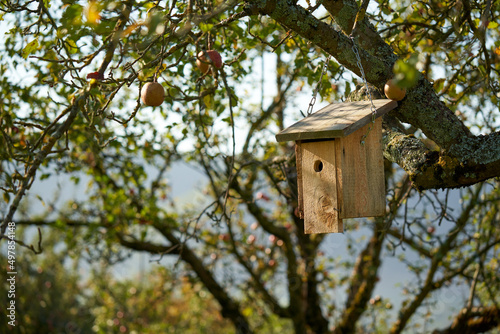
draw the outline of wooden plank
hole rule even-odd
[[[303,195],[304,209],[304,231],[306,234],[317,233],[334,233],[343,232],[343,226],[342,221],[339,216],[337,197],[337,182],[336,177],[335,154],[334,149],[335,141],[328,141],[301,143]]]
[[[297,141],[295,146],[296,160],[297,182],[297,191],[298,195],[297,202],[298,200],[297,214],[299,218],[304,219],[304,212],[303,193],[303,189],[302,166],[302,152],[301,141]]]
[[[277,134],[276,138],[278,142],[316,139],[335,138],[339,138],[344,137],[354,132],[372,121],[372,114],[370,101],[355,101],[357,102],[339,103],[333,103],[303,119],[299,121]],[[397,102],[386,99],[372,100],[376,108],[376,117],[379,117],[397,107]]]
[[[339,184],[338,191],[340,214],[340,219],[349,218],[383,216],[386,210],[385,195],[385,186],[382,144],[382,119],[377,119],[374,124],[372,123],[358,130],[347,137],[336,140],[337,182]],[[364,145],[359,144],[367,134]],[[372,129],[368,131],[371,125]]]

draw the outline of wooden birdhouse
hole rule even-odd
[[[296,141],[296,156],[299,216],[304,219],[305,233],[334,233],[343,232],[343,219],[348,218],[381,216],[385,214],[385,187],[382,145],[382,121],[379,117],[398,106],[396,101],[382,99],[373,101],[376,111],[373,116],[370,101],[364,101],[344,103],[333,103],[301,120],[276,135],[277,142]]]

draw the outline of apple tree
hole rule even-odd
[[[478,333],[498,329],[500,321],[498,260],[499,242],[500,137],[498,115],[500,88],[499,2],[474,0],[414,2],[398,0],[361,1],[345,0],[270,0],[70,1],[33,0],[1,2],[0,6],[3,40],[0,61],[1,188],[3,192],[1,234],[2,244],[13,238],[12,223],[40,227],[40,246],[17,237],[17,247],[26,246],[39,253],[43,248],[43,230],[61,229],[69,256],[83,253],[90,264],[105,260],[118,266],[128,252],[146,252],[160,265],[173,267],[197,282],[215,299],[221,316],[232,322],[236,333],[262,332],[268,319],[278,319],[298,333],[419,332],[452,333]],[[296,216],[297,193],[293,144],[277,144],[273,135],[304,115],[313,90],[327,103],[382,97],[383,86],[390,78],[407,91],[397,108],[385,116],[383,137],[388,207],[385,217],[349,221],[346,235],[304,235],[304,222]],[[48,212],[35,215],[29,207],[39,199],[29,197],[34,183],[66,174],[74,184],[84,184],[84,197],[43,199]],[[178,163],[188,163],[203,175],[206,187],[186,205],[173,196],[167,172]],[[382,275],[387,264],[395,260],[407,275],[399,281],[397,299],[379,295],[378,287],[393,275]],[[142,104],[140,91],[149,81],[163,85],[163,103],[153,108]],[[444,306],[440,296],[450,290],[465,292],[453,299],[454,307],[445,322],[436,312]]]

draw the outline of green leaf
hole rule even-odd
[[[33,53],[38,49],[39,45],[38,39],[34,39],[34,40],[30,42],[26,45],[22,51],[22,54],[23,58],[27,59],[29,55]]]
[[[199,25],[200,29],[204,32],[208,32],[209,31],[213,28],[213,24],[201,23]]]
[[[78,47],[75,41],[71,39],[67,39],[66,42],[68,45],[68,51],[72,54],[74,54],[78,52]]]
[[[403,88],[409,88],[413,87],[416,83],[418,79],[418,75],[419,73],[416,67],[418,60],[418,54],[414,54],[406,61],[400,59],[395,63],[394,68],[395,79],[397,80],[397,84]]]
[[[212,95],[207,95],[203,97],[203,101],[207,109],[211,109],[212,108],[214,103],[214,99]]]
[[[489,23],[487,28],[490,29],[494,29],[498,28],[499,24],[498,22],[493,21],[489,22]]]
[[[446,79],[442,78],[435,80],[433,84],[434,90],[439,93],[439,92],[443,89],[444,85]]]

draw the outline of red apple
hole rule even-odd
[[[210,64],[214,65],[217,69],[222,67],[222,61],[221,56],[217,51],[213,50],[206,50],[208,51],[203,51],[199,52],[197,57],[196,64],[198,68],[202,73],[206,73],[208,71],[209,67]]]

